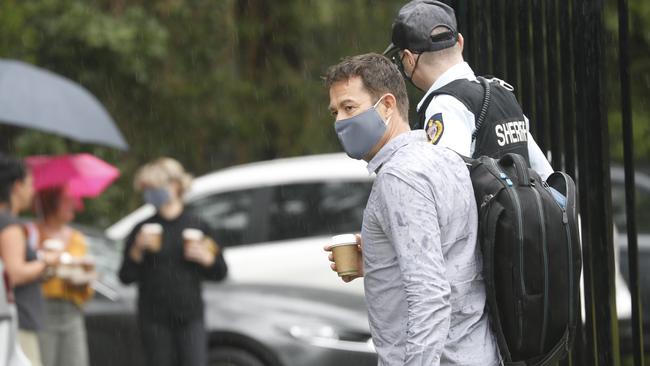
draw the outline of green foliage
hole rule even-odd
[[[632,98],[633,138],[635,160],[642,165],[650,165],[650,105],[647,96],[650,91],[650,2],[646,1],[629,1],[629,35],[630,77]],[[613,160],[623,162],[622,121],[620,103],[620,90],[618,46],[618,22],[617,1],[607,1],[605,23],[609,35],[607,52],[608,64],[607,82],[610,87],[608,95],[608,115],[610,138],[610,149]]]
[[[132,147],[127,154],[99,147],[84,145],[43,133],[23,131],[13,141],[15,152],[22,156],[40,153],[91,152],[118,166],[124,174],[101,198],[87,202],[85,212],[78,218],[82,222],[105,226],[138,206],[141,201],[131,188],[133,173],[138,166],[160,155],[175,157],[197,175],[229,165],[258,160],[339,150],[326,107],[328,102],[321,78],[327,67],[344,56],[365,52],[381,52],[388,42],[391,21],[402,0],[383,1],[381,7],[371,0],[286,0],[281,3],[262,0],[183,1],[55,0],[5,0],[0,3],[0,57],[21,59],[60,73],[84,85],[102,101],[116,121]]]
[[[2,0],[0,4],[0,57],[25,60],[66,76],[82,84],[102,101],[131,145],[129,153],[77,143],[44,133],[23,131],[12,139],[15,152],[22,156],[42,153],[91,152],[118,166],[124,175],[101,198],[87,202],[79,221],[105,227],[142,203],[132,189],[132,176],[138,166],[161,155],[175,157],[196,175],[234,164],[259,160],[340,150],[332,128],[332,119],[327,110],[328,96],[321,79],[328,66],[349,55],[383,50],[388,43],[392,19],[404,0],[282,0],[33,0]],[[635,137],[637,158],[650,161],[650,107],[645,100],[650,84],[650,2],[630,1],[631,8]],[[617,117],[618,93],[613,89],[610,98],[610,121],[614,156],[620,156],[620,124]],[[614,6],[607,18],[608,29],[614,38],[617,25]],[[608,72],[609,81],[616,83],[617,71]],[[412,106],[417,102],[417,93],[412,93]],[[617,58],[610,53],[614,66]]]

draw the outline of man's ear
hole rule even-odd
[[[396,99],[394,95],[390,93],[387,93],[382,100],[381,104],[383,105],[386,112],[386,116],[387,118],[391,116],[395,113],[397,112],[397,103]]]
[[[414,53],[407,49],[406,49],[404,50],[403,51],[403,55],[402,62],[404,63],[408,63],[411,68],[415,67],[416,57]]]
[[[464,48],[464,38],[461,33],[458,33],[458,38],[457,42],[461,52],[461,54]]]

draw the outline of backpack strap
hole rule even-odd
[[[32,222],[28,222],[23,225],[24,230],[26,235],[27,244],[32,250],[37,251],[39,248],[40,235],[40,231],[36,224]]]
[[[530,185],[530,175],[528,171],[528,166],[526,160],[522,156],[518,154],[508,153],[503,156],[499,161],[499,165],[506,166],[512,166],[515,170],[519,186],[520,185]]]

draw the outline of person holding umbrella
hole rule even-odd
[[[0,154],[0,256],[5,265],[14,289],[16,303],[18,310],[18,320],[19,324],[18,340],[23,351],[33,366],[41,366],[41,356],[37,332],[43,327],[43,299],[40,287],[40,282],[58,261],[57,256],[39,251],[33,246],[28,246],[24,229],[17,216],[20,212],[29,208],[31,204],[33,195],[32,177],[30,172],[22,161],[5,155]]]
[[[157,214],[136,226],[126,241],[122,266],[119,273],[120,280],[126,284],[137,282],[139,291],[138,306],[138,320],[148,366],[182,365],[187,366],[204,366],[206,362],[207,342],[204,323],[203,304],[201,296],[201,282],[206,279],[216,281],[225,279],[227,267],[212,230],[205,222],[184,210],[183,197],[191,182],[191,177],[177,161],[169,158],[160,158],[140,168],[136,175],[135,188],[143,192],[145,201],[156,208]]]
[[[75,209],[81,204],[81,198],[98,196],[119,174],[117,169],[89,154],[50,156],[39,156],[26,159],[34,174],[34,185],[37,191],[35,203],[35,211],[38,217],[37,222],[28,226],[29,241],[34,243],[48,253],[54,253],[61,259],[54,276],[43,283],[42,289],[45,299],[45,325],[43,331],[39,334],[43,364],[47,366],[87,366],[89,361],[84,319],[82,307],[93,295],[91,284],[96,275],[91,259],[87,255],[88,249],[84,235],[68,225],[75,219]]]

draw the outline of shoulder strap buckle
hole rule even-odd
[[[491,75],[487,75],[483,78],[485,79],[489,82],[491,83],[493,82],[497,83],[507,90],[511,92],[514,92],[514,88],[512,85],[505,81],[501,79],[495,77]]]

